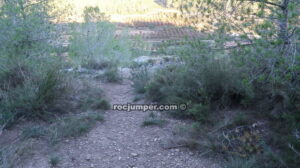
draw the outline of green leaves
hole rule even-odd
[[[187,111],[187,114],[192,116],[194,118],[199,122],[202,123],[204,122],[208,122],[209,120],[209,114],[211,113],[211,109],[210,109],[209,105],[197,104],[195,105],[193,105],[193,107]]]
[[[105,13],[101,13],[99,7],[93,7],[89,6],[91,7],[85,7],[83,14],[84,20],[86,23],[91,22],[95,22],[106,21],[108,20],[108,16],[105,15]]]
[[[0,98],[0,123],[6,123],[11,124],[21,117],[30,118],[47,118],[44,116],[49,116],[49,111],[56,107],[55,101],[60,101],[65,93],[66,84],[61,73],[61,59],[57,57],[55,47],[49,41],[53,42],[57,34],[53,30],[49,19],[47,2],[43,1],[15,0],[10,0],[0,7],[0,53],[0,68],[0,91],[4,96]]]

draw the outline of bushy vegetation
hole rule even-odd
[[[57,156],[51,156],[49,160],[49,162],[52,167],[56,167],[60,161],[60,158]]]
[[[181,16],[177,16],[196,28],[205,20],[210,35],[209,39],[188,39],[174,48],[165,46],[168,51],[162,49],[157,51],[177,55],[178,59],[171,60],[169,64],[157,68],[140,66],[132,71],[133,86],[138,93],[155,102],[174,104],[187,104],[189,109],[171,112],[175,117],[193,119],[192,132],[184,130],[186,134],[195,134],[190,140],[184,139],[188,147],[195,148],[201,146],[198,139],[210,141],[204,146],[210,150],[231,156],[225,167],[268,167],[272,168],[289,167],[293,168],[299,166],[300,139],[300,61],[299,0],[276,0],[264,1],[254,0],[242,1],[206,0],[202,1],[184,0],[174,0],[170,6],[181,10]],[[59,51],[57,50],[53,16],[57,11],[50,5],[53,1],[7,0],[0,3],[0,132],[20,119],[37,119],[50,120],[54,114],[66,111],[65,97],[68,90],[68,77],[65,73],[63,60],[57,56]],[[68,62],[80,68],[99,71],[104,69],[104,73],[101,77],[110,82],[117,82],[121,80],[118,67],[130,63],[134,54],[142,54],[140,50],[131,50],[132,45],[125,34],[119,33],[114,25],[108,22],[109,16],[101,12],[99,7],[85,7],[83,13],[83,23],[73,23],[70,41]],[[23,130],[23,139],[44,138],[54,144],[64,138],[76,137],[87,132],[99,121],[103,120],[102,115],[93,113],[65,118],[50,124],[48,128],[40,127],[33,127]],[[79,106],[80,110],[106,110],[110,108],[101,91],[88,90],[94,94],[86,92]],[[24,151],[16,148],[0,148],[0,166],[14,165],[10,158],[15,158]],[[142,1],[123,6],[123,2],[116,0],[114,6],[122,6],[121,11],[113,9],[109,12],[120,13],[131,13],[128,8],[134,5],[142,7],[134,12],[147,11]],[[152,114],[144,121],[143,126],[155,125],[162,126],[167,122]],[[49,162],[54,166],[60,161],[53,157]],[[228,113],[233,109],[238,109],[239,113]],[[146,47],[141,44],[134,44],[141,48]],[[263,127],[262,131],[256,127]]]
[[[172,65],[156,72],[153,78],[146,81],[143,79],[135,83],[137,91],[143,88],[147,97],[156,102],[167,103],[187,103],[189,107],[187,111],[174,111],[174,117],[191,118],[203,124],[208,124],[211,128],[217,123],[223,122],[221,117],[216,117],[220,110],[231,108],[249,109],[253,111],[247,120],[257,119],[253,122],[266,121],[270,127],[270,136],[266,143],[272,146],[274,150],[281,150],[275,155],[280,155],[279,159],[276,157],[279,164],[270,164],[268,165],[281,167],[283,163],[291,167],[295,167],[299,164],[297,158],[297,151],[299,151],[299,139],[298,135],[299,127],[299,75],[299,56],[294,55],[280,56],[279,46],[258,40],[257,43],[232,50],[228,52],[208,48],[200,41],[191,41],[189,50],[184,50],[178,53],[182,58],[183,64]],[[240,126],[248,122],[236,122],[235,126]],[[146,84],[141,88],[140,83]],[[276,61],[270,65],[270,61]]]
[[[145,87],[147,83],[150,79],[150,75],[148,71],[147,66],[143,66],[141,67],[137,67],[133,68],[132,72],[131,73],[133,83],[133,87],[137,93],[142,94],[144,94],[146,92],[146,88]]]
[[[84,81],[83,84],[84,85],[82,89],[81,88],[79,92],[80,96],[80,100],[79,105],[80,109],[85,111],[90,110],[108,110],[110,107],[110,105],[108,101],[104,98],[104,94],[102,90],[101,89],[97,87],[91,86],[91,84],[88,84],[88,81]]]
[[[105,14],[101,13],[98,7],[86,7],[83,14],[84,22],[80,25],[76,24],[72,25],[74,30],[71,37],[69,49],[70,57],[75,64],[80,65],[87,67],[99,69],[103,67],[116,67],[120,63],[125,64],[129,62],[132,55],[130,48],[131,43],[130,43],[125,34],[116,35],[116,27],[112,24],[107,21],[107,17]]]
[[[162,127],[167,124],[167,121],[158,116],[152,112],[153,113],[150,113],[148,117],[145,120],[142,125],[143,127],[152,126],[157,126]]]
[[[105,81],[116,83],[121,81],[122,79],[122,78],[119,73],[118,67],[113,67],[106,69],[103,75],[104,80],[107,80]]]
[[[53,145],[66,138],[78,137],[86,133],[92,128],[94,127],[98,120],[99,121],[103,121],[104,119],[102,114],[100,113],[87,113],[85,114],[65,117],[56,121],[52,123],[48,126],[47,127],[41,126],[34,126],[28,127],[23,129],[22,134],[22,138],[24,139],[37,138],[42,138],[46,140],[52,145]]]
[[[190,1],[186,4],[183,0],[179,7],[182,11],[184,17],[200,17],[192,14],[212,14],[208,17],[216,17],[215,21],[222,20],[217,24],[211,24],[215,29],[210,38],[214,45],[207,45],[207,40],[197,39],[188,39],[185,45],[172,52],[181,57],[177,64],[168,66],[156,72],[153,77],[146,82],[142,80],[134,81],[137,89],[142,88],[148,98],[156,102],[167,103],[186,103],[190,107],[185,111],[177,111],[173,113],[175,117],[191,118],[209,128],[218,130],[220,134],[224,133],[224,128],[231,129],[249,124],[248,122],[239,122],[223,124],[220,130],[219,123],[226,123],[220,112],[229,109],[252,110],[251,114],[244,115],[251,123],[264,122],[268,130],[264,134],[269,135],[262,140],[266,144],[264,156],[269,156],[256,162],[264,163],[261,167],[297,167],[299,160],[300,143],[299,136],[299,127],[300,69],[299,29],[295,26],[295,18],[299,18],[299,11],[290,6],[297,4],[291,0],[290,5],[278,2],[280,8],[276,6],[271,9],[270,4],[258,3],[250,7],[242,3],[245,1],[228,3],[222,6],[222,1],[206,1],[202,3],[198,1]],[[248,7],[250,11],[257,8],[261,12],[254,21],[247,19],[236,22],[231,22],[227,19],[238,17],[248,17],[243,10]],[[263,18],[268,16],[279,17],[277,22],[271,22]],[[290,10],[291,15],[281,15],[286,10]],[[221,11],[229,15],[217,15]],[[231,32],[237,32],[239,36],[233,36]],[[245,137],[252,137],[251,133],[246,133]],[[198,18],[194,18],[195,24],[199,22]],[[229,12],[236,12],[235,17]],[[248,155],[240,154],[244,157],[251,157]],[[274,23],[281,23],[277,27]],[[142,81],[144,87],[139,86]],[[281,24],[287,24],[286,28]],[[212,149],[219,145],[215,144]],[[208,130],[206,134],[210,134]],[[228,151],[220,151],[228,153]]]
[[[225,164],[224,168],[257,168],[256,162],[255,158],[248,159],[238,158],[231,158],[228,163]]]
[[[63,66],[62,62],[56,55],[55,46],[50,45],[50,41],[55,37],[52,30],[52,26],[49,20],[50,18],[48,11],[50,8],[46,1],[37,3],[25,0],[11,0],[5,2],[0,9],[0,41],[1,45],[0,50],[1,53],[0,58],[0,126],[8,126],[20,118],[24,117],[30,119],[40,118],[46,120],[48,116],[52,116],[54,111],[59,111],[61,101],[67,90],[67,79],[61,71]]]
[[[1,146],[0,149],[0,166],[4,168],[16,167],[20,162],[21,158],[23,158],[29,155],[30,153],[30,149],[32,149],[33,143],[31,142],[24,142],[18,143],[12,142],[12,144],[8,146]]]
[[[54,144],[65,138],[77,137],[82,135],[86,133],[91,129],[92,129],[97,122],[98,121],[102,121],[104,120],[102,115],[101,114],[93,113],[88,113],[81,116],[68,117],[63,119],[60,121],[53,123],[49,128],[45,130],[46,131],[46,136],[45,138],[49,140],[50,143]]]
[[[18,166],[22,160],[32,154],[32,150],[33,146],[35,146],[37,142],[32,139],[42,139],[51,145],[51,148],[59,142],[67,138],[72,138],[80,136],[85,134],[95,126],[97,122],[105,120],[104,119],[101,113],[86,113],[80,115],[72,116],[68,116],[61,119],[53,122],[49,125],[36,125],[28,127],[23,128],[21,137],[6,145],[0,147],[0,167],[6,168]],[[54,167],[59,163],[61,158],[57,155],[51,154],[49,160],[49,164]]]

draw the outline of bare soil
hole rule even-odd
[[[58,157],[59,155],[60,161],[57,167],[62,168],[134,168],[187,168],[217,168],[219,167],[215,160],[201,157],[199,153],[183,148],[177,148],[167,149],[163,147],[174,138],[173,131],[176,126],[186,124],[178,120],[167,118],[168,123],[164,128],[156,127],[141,127],[142,123],[149,114],[149,112],[136,112],[116,111],[110,110],[105,112],[105,123],[100,123],[91,131],[85,136],[74,139],[68,139],[61,143],[53,150]],[[117,84],[105,83],[98,83],[105,93],[111,104],[122,104],[133,103],[134,96],[134,92],[128,79],[124,79],[122,83]],[[35,152],[27,162],[19,166],[21,168],[46,168],[50,167],[49,160],[51,154],[44,150],[40,149],[39,152]],[[136,103],[144,103],[144,101],[140,101]],[[36,145],[43,148],[43,145]]]

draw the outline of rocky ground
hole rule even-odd
[[[178,125],[185,125],[182,121],[166,118],[168,124],[164,127],[141,127],[142,123],[149,114],[149,112],[136,112],[116,111],[110,110],[105,112],[105,123],[98,123],[98,125],[86,135],[75,139],[68,139],[58,145],[54,150],[60,161],[57,167],[64,168],[134,168],[185,168],[217,168],[219,167],[215,160],[211,160],[200,156],[196,151],[191,151],[185,148],[164,148],[174,137],[173,132]],[[132,103],[134,98],[134,93],[129,80],[124,78],[123,82],[118,84],[104,83],[99,83],[99,85],[104,91],[111,104],[123,104]],[[36,153],[25,163],[19,166],[22,168],[46,168],[50,167],[49,160],[50,154],[45,151],[40,150],[41,153]],[[136,103],[143,103],[142,100]],[[124,74],[125,78],[128,74]],[[123,72],[128,73],[128,70]]]

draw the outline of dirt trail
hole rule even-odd
[[[179,125],[185,124],[178,120],[167,118],[168,124],[162,128],[158,127],[141,127],[142,123],[149,114],[149,112],[136,112],[116,111],[110,110],[105,112],[104,116],[105,120],[103,123],[99,123],[87,134],[78,138],[65,140],[53,149],[48,149],[47,144],[34,139],[34,152],[30,159],[18,166],[18,168],[50,168],[49,159],[54,152],[59,157],[60,161],[57,168],[219,168],[215,161],[201,157],[197,152],[182,148],[167,149],[163,148],[164,144],[168,143],[169,140],[174,138],[173,131]],[[118,84],[104,83],[97,81],[91,81],[99,86],[105,93],[106,97],[111,104],[123,104],[132,103],[135,96],[128,75],[128,70],[127,74],[123,74],[124,78],[123,82]],[[144,40],[148,40],[152,44],[154,39],[160,42],[168,39],[181,38],[187,36],[199,36],[192,30],[188,30],[177,28],[156,28],[154,31],[153,28],[147,28],[148,22],[145,28],[143,24],[141,29],[133,28],[129,34],[133,36],[140,35]],[[149,15],[159,13],[162,11],[156,11],[153,13],[146,14]],[[68,47],[68,41],[63,44]],[[143,100],[136,103],[143,103]],[[116,16],[118,20],[120,16]],[[121,30],[125,29],[121,26]]]
[[[85,168],[89,167],[118,168],[132,167],[143,168],[156,168],[160,167],[165,168],[169,167],[172,168],[181,168],[185,167],[194,168],[207,168],[216,167],[216,166],[203,159],[199,158],[195,155],[193,156],[188,152],[181,149],[168,150],[162,149],[162,143],[172,137],[172,127],[174,127],[177,121],[170,121],[170,124],[164,128],[151,127],[145,128],[141,127],[141,125],[148,113],[142,112],[135,112],[113,111],[111,110],[106,112],[105,117],[105,122],[100,124],[85,137],[79,139],[66,146],[62,151],[66,155],[61,167],[80,167]],[[107,98],[110,100],[111,104],[123,104],[132,103],[134,96],[129,80],[125,79],[122,84],[102,84],[102,88],[106,94]]]
[[[74,140],[69,140],[62,143],[57,152],[61,159],[58,167],[65,168],[126,168],[130,167],[143,168],[212,168],[219,167],[211,161],[205,158],[200,158],[196,152],[192,152],[184,148],[172,149],[164,149],[162,144],[173,138],[172,131],[176,125],[180,124],[180,121],[168,119],[169,124],[163,128],[155,127],[140,127],[145,118],[150,113],[146,112],[134,112],[114,111],[110,110],[105,113],[105,123],[100,123],[90,132],[86,136],[80,137]],[[121,84],[100,84],[111,104],[124,104],[131,103],[134,97],[134,93],[129,80],[125,79]],[[24,167],[31,167],[40,168],[49,167],[48,158],[34,158],[31,163]],[[137,103],[143,103],[142,101]]]
[[[59,156],[60,160],[57,168],[147,168],[219,168],[216,162],[200,156],[197,152],[182,148],[166,149],[162,147],[172,139],[174,139],[173,131],[178,126],[186,123],[178,120],[167,118],[168,124],[162,128],[158,127],[141,127],[143,122],[150,112],[136,112],[116,111],[110,110],[104,113],[105,122],[97,124],[87,135],[74,139],[69,139],[62,142],[52,150],[55,155]],[[122,73],[124,80],[120,84],[103,83],[91,78],[90,82],[95,84],[105,92],[105,95],[111,104],[123,104],[132,103],[135,96],[129,78],[128,69]],[[51,155],[48,149],[43,150],[43,144],[36,144],[37,152],[29,161],[19,166],[21,168],[50,168],[49,159]],[[168,36],[172,37],[179,32],[174,32]],[[144,103],[142,101],[135,103]],[[151,39],[154,37],[150,35]]]

